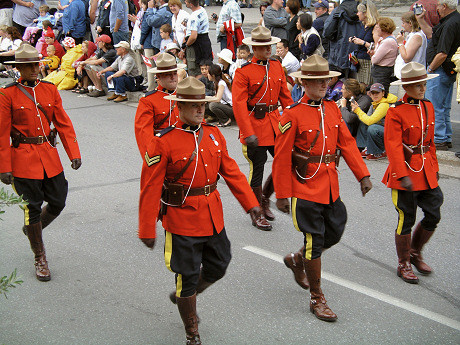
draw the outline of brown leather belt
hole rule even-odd
[[[295,151],[308,157],[308,161],[312,163],[322,163],[329,164],[336,161],[337,155],[335,154],[328,154],[321,156],[310,156],[308,152],[295,146],[294,149]]]
[[[412,147],[413,153],[414,154],[423,154],[427,152],[428,152],[430,147],[428,146],[418,146],[413,148]]]
[[[248,109],[249,111],[253,111],[256,108],[260,110],[258,111],[264,111],[265,113],[269,113],[275,111],[277,108],[278,110],[278,105],[265,105],[261,104],[249,105],[248,103]]]
[[[55,139],[50,136],[46,137],[47,136],[28,137],[26,137],[22,136],[18,139],[20,143],[32,144],[36,144],[40,145],[48,141],[52,143],[53,145],[52,141]]]
[[[205,187],[192,188],[189,190],[188,195],[189,196],[196,196],[203,195],[207,196],[213,192],[217,189],[217,181],[215,181],[215,182],[209,185],[203,186]]]

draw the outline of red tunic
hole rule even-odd
[[[149,93],[144,97],[139,100],[139,102],[135,118],[135,133],[137,142],[141,156],[144,157],[148,145],[154,137],[154,130],[161,130],[175,124],[178,119],[178,111],[174,101],[164,99],[164,96],[169,95],[162,86],[158,86],[155,90]],[[160,123],[169,113],[169,118]]]
[[[148,147],[144,159],[141,178],[141,187],[139,209],[139,238],[155,238],[157,217],[159,209],[162,187],[164,179],[172,180],[188,161],[195,147],[194,132],[181,130],[183,123],[179,120],[175,128],[152,141]],[[198,152],[198,163],[194,160],[177,182],[183,184],[186,192],[189,186],[196,188],[214,183],[219,175],[224,178],[225,182],[246,212],[259,204],[249,185],[244,174],[240,171],[238,166],[228,153],[225,139],[217,127],[202,124],[203,135]],[[166,213],[163,217],[162,224],[167,231],[175,234],[187,236],[212,236],[214,227],[218,233],[222,231],[224,225],[222,205],[219,192],[216,190],[208,195],[188,196],[182,206],[178,207],[168,206]]]
[[[412,181],[414,191],[437,188],[438,184],[436,174],[439,170],[436,154],[436,150],[434,140],[434,124],[435,120],[433,104],[427,100],[422,100],[426,106],[428,114],[426,114],[423,105],[419,104],[417,100],[409,100],[406,93],[402,100],[405,103],[390,106],[385,119],[384,141],[389,163],[389,164],[382,181],[388,187],[394,189],[403,189],[399,181],[402,177],[409,176]],[[423,142],[423,146],[429,146],[429,151],[422,156],[421,154],[414,154],[411,159],[410,165],[412,171],[405,162],[402,143],[409,145],[419,145],[422,137],[422,122],[420,111],[422,111],[424,132],[428,128],[427,134]]]
[[[38,115],[33,101],[26,97],[14,83],[0,89],[0,173],[12,172],[15,177],[34,179],[43,179],[45,170],[48,177],[54,177],[63,171],[62,166],[57,149],[46,142],[42,144],[29,144],[21,143],[17,149],[10,145],[10,133],[12,125],[26,137],[46,136],[50,135],[50,126],[47,119],[40,110]],[[63,109],[60,95],[55,85],[48,82],[41,81],[34,87],[24,87],[32,96],[35,89],[36,100],[46,111],[50,119],[58,131],[60,141],[65,149],[70,160],[81,158],[76,136],[71,120]]]
[[[258,89],[266,73],[266,66],[262,64],[258,64],[258,60],[254,57],[251,62],[236,70],[234,79],[232,85],[232,95],[234,115],[240,130],[240,141],[245,144],[244,139],[252,135],[256,135],[260,146],[273,146],[278,129],[278,125],[280,116],[279,111],[275,110],[269,113],[262,119],[256,119],[253,112],[250,113],[247,106],[247,101]],[[284,71],[279,61],[273,60],[267,60],[270,65],[267,79],[257,94],[250,102],[251,106],[257,103],[263,103],[267,105],[277,105],[279,100],[283,108],[293,103],[292,98],[288,89]]]
[[[307,171],[307,177],[314,176],[303,184],[297,180],[296,172],[292,164],[292,151],[294,146],[306,151],[309,149],[318,131],[320,131],[316,143],[310,152],[312,156],[319,156],[323,154],[334,154],[337,148],[341,149],[344,159],[358,180],[370,174],[348,129],[335,102],[323,100],[324,118],[324,136],[320,128],[321,114],[320,107],[307,105],[309,98],[305,95],[300,102],[288,108],[284,111],[279,124],[281,134],[277,136],[275,146],[275,155],[272,168],[276,195],[278,199],[294,197],[323,204],[329,204],[331,195],[334,202],[339,196],[339,184],[335,161],[328,164],[321,163],[318,170],[318,163],[309,163]]]

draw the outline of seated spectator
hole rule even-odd
[[[218,127],[226,127],[231,125],[232,118],[234,117],[233,113],[232,102],[231,83],[225,74],[223,74],[221,67],[214,64],[209,67],[208,75],[208,79],[214,83],[215,87],[216,97],[216,101],[210,103],[209,107],[211,111],[217,118],[219,122]]]
[[[86,33],[86,27],[87,23],[86,18],[85,3],[81,0],[72,0],[67,8],[64,9],[64,13],[62,19],[63,31],[65,35],[74,38],[76,44],[80,44],[83,40]]]
[[[276,44],[276,55],[280,57],[282,61],[282,65],[286,70],[288,74],[298,71],[300,68],[300,64],[296,57],[289,51],[288,42],[287,40],[283,39],[281,41]]]
[[[39,16],[38,18],[33,20],[33,21],[39,29],[43,29],[43,21],[47,20],[51,22],[52,26],[53,25],[55,24],[55,20],[54,16],[49,13],[50,9],[49,6],[45,5],[41,5],[40,7],[39,5]]]
[[[324,49],[321,43],[321,39],[317,31],[312,25],[313,22],[312,17],[309,13],[305,13],[298,17],[297,27],[301,32],[298,37],[299,45],[301,52],[301,60],[304,60],[311,55],[316,54],[322,56]]]
[[[112,38],[112,35],[110,29],[110,21],[109,19],[111,10],[112,0],[101,0],[98,5],[98,18],[96,22],[96,30],[99,35],[106,35]]]
[[[138,83],[139,77],[141,77],[136,65],[134,58],[132,57],[129,43],[125,41],[121,41],[113,47],[116,47],[117,59],[112,64],[112,65],[96,73],[99,78],[104,73],[108,82],[112,79],[115,87],[115,93],[106,99],[110,101],[112,100],[117,103],[127,101],[128,99],[126,92],[129,91],[135,91]]]
[[[42,60],[42,64],[40,66],[40,72],[43,77],[45,77],[50,73],[58,69],[59,65],[60,65],[60,61],[59,56],[55,55],[56,51],[56,49],[53,45],[49,45],[47,48],[47,56]]]
[[[165,50],[166,53],[169,53],[176,57],[176,61],[177,63],[186,64],[186,63],[185,59],[180,59],[178,56],[178,55],[180,51],[180,47],[174,42],[168,44]]]
[[[89,93],[88,86],[90,81],[85,68],[84,62],[91,58],[95,56],[95,52],[97,47],[93,42],[89,41],[84,41],[82,44],[82,51],[83,55],[74,62],[74,67],[76,70],[76,78],[78,79],[78,83],[77,87],[73,91],[79,94],[84,94]]]
[[[372,104],[367,113],[361,110],[358,103],[355,101],[351,101],[351,109],[358,115],[360,122],[356,139],[357,146],[360,148],[365,147],[362,151],[362,156],[369,160],[378,160],[386,158],[386,155],[384,145],[384,120],[391,103],[395,103],[398,98],[394,95],[386,92],[384,86],[380,83],[375,83],[370,88],[370,96],[372,99]]]
[[[75,45],[75,40],[71,37],[66,37],[63,42],[66,52],[61,60],[61,64],[59,69],[49,74],[43,79],[45,80],[54,83],[59,90],[69,90],[74,88],[77,84],[77,80],[75,77],[75,69],[72,64],[82,55],[81,43],[80,45]]]
[[[40,52],[43,58],[47,56],[47,49],[48,45],[54,45],[56,51],[55,55],[56,54],[61,60],[65,53],[64,49],[61,45],[56,39],[55,41],[55,35],[52,29],[48,28],[44,34],[44,39],[45,43],[44,43]]]
[[[91,57],[85,61],[79,63],[84,66],[87,74],[96,89],[88,94],[91,97],[98,97],[106,95],[106,91],[105,79],[96,74],[101,71],[105,68],[111,65],[117,58],[117,54],[111,43],[111,38],[107,35],[101,35],[96,39],[97,47],[98,47],[94,56]]]
[[[232,51],[226,48],[221,50],[221,52],[217,54],[218,58],[218,63],[223,66],[222,67],[222,73],[226,75],[229,80],[232,80],[236,69],[236,67],[234,64],[232,59],[233,55]]]
[[[291,91],[291,96],[293,100],[295,103],[297,102],[303,97],[304,93],[305,92],[303,87],[299,78],[295,78],[293,87]]]
[[[350,78],[345,80],[343,85],[342,92],[343,98],[338,102],[341,112],[343,120],[345,121],[353,137],[356,137],[358,128],[360,122],[358,116],[352,111],[350,102],[352,98],[358,103],[360,109],[365,113],[367,113],[372,103],[372,99],[367,95],[366,90],[366,86],[364,83],[360,83],[357,79]]]
[[[8,51],[8,47],[11,45],[11,41],[8,37],[7,31],[8,27],[7,25],[1,25],[0,28],[0,52],[3,52]]]
[[[370,53],[372,62],[371,73],[372,79],[374,83],[380,83],[385,86],[385,91],[388,92],[394,70],[395,61],[398,54],[398,45],[396,39],[392,34],[396,27],[393,20],[387,17],[381,17],[378,21],[374,28],[374,39],[376,42],[375,50]]]
[[[29,41],[31,45],[35,46],[35,47],[39,53],[41,52],[44,44],[45,44],[45,40],[44,38],[46,33],[48,29],[53,27],[50,21],[46,20],[42,22],[43,26],[43,30],[41,30],[41,33],[37,31],[37,34],[33,35],[29,38]]]
[[[204,61],[200,66],[202,77],[198,79],[205,85],[205,92],[206,96],[214,96],[215,94],[215,83],[208,78],[209,73],[209,69],[213,64],[212,62]]]
[[[340,78],[342,78],[344,74],[339,74],[341,75],[330,78],[330,80],[328,84],[327,91],[325,97],[325,99],[335,101],[337,101],[342,98],[342,93],[343,83]],[[342,73],[336,67],[332,66],[330,66],[330,71],[336,71],[340,73]]]
[[[23,43],[21,34],[17,28],[15,27],[8,27],[6,30],[6,36],[9,40],[9,44],[6,51],[0,53],[0,63],[2,63],[6,61],[11,60],[11,57],[14,57],[15,52],[19,47]]]

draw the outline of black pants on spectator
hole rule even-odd
[[[384,87],[386,92],[388,92],[394,71],[394,66],[389,67],[387,66],[372,65],[371,70],[371,74],[373,81],[373,83],[381,83]]]

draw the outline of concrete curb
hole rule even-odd
[[[449,165],[453,167],[460,167],[460,158],[455,157],[455,152],[451,151],[437,151],[437,155],[438,163],[443,164]]]

